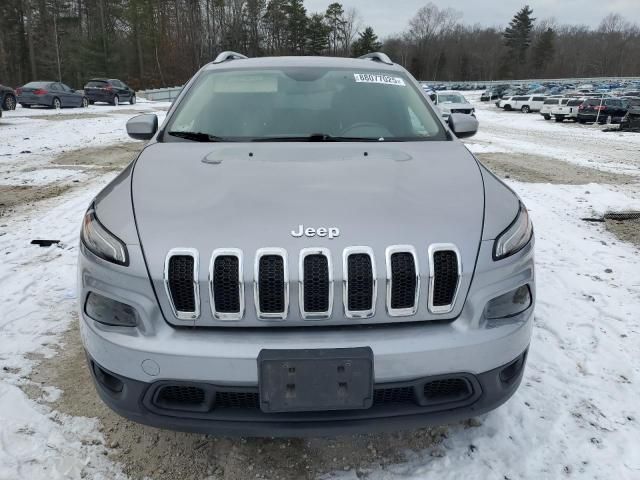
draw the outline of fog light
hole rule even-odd
[[[96,321],[107,325],[132,327],[137,325],[138,321],[138,315],[136,310],[129,305],[116,301],[95,293],[89,292],[85,305],[85,313],[91,318]]]
[[[490,319],[507,318],[521,313],[531,306],[531,293],[528,285],[524,285],[507,293],[495,298],[488,302],[485,311],[485,318]]]

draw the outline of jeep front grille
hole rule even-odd
[[[451,312],[453,310],[459,286],[461,271],[460,255],[455,245],[449,244],[434,244],[429,247],[430,281],[428,306],[431,313],[438,314],[443,314]]]
[[[386,254],[387,272],[387,309],[390,316],[409,316],[415,314],[417,310],[419,297],[419,272],[417,256],[415,248],[411,246],[394,246],[387,248]]]
[[[242,323],[256,326],[256,320],[286,320],[289,314],[290,302],[289,294],[290,288],[287,250],[280,248],[261,248],[247,264],[253,263],[253,278],[245,278],[243,271],[245,261],[242,250],[231,248],[214,249],[209,265],[208,280],[209,302],[214,321],[242,321],[247,307],[245,296],[245,282],[252,282],[256,316]],[[343,317],[349,319],[367,319],[375,316],[378,290],[375,254],[370,247],[346,247],[342,252],[342,270],[334,273],[332,252],[325,248],[306,248],[299,252],[297,281],[299,316],[296,320],[331,319],[333,324],[340,321],[342,315],[336,315],[334,299],[334,277],[343,280],[342,301]],[[427,300],[421,303],[420,298],[421,291],[419,254],[415,247],[408,245],[389,246],[385,252],[386,287],[385,303],[387,317],[404,317],[419,314],[444,315],[454,311],[462,276],[461,255],[454,244],[432,244],[427,252],[428,274]],[[164,276],[165,288],[173,314],[180,320],[194,320],[200,318],[199,267],[198,253],[195,249],[179,248],[170,251],[166,258]]]
[[[218,249],[213,252],[209,273],[212,313],[215,318],[221,320],[238,320],[243,317],[244,309],[244,298],[243,259],[242,252],[237,249]]]
[[[299,277],[301,279],[299,293],[300,291],[300,298],[301,314],[303,318],[327,318],[331,316],[333,301],[333,281],[330,252],[326,249],[303,249],[300,254]]]
[[[167,255],[165,264],[164,277],[165,288],[170,301],[173,312],[177,319],[188,320],[198,319],[200,312],[199,283],[198,280],[198,252],[193,249],[172,249]]]
[[[373,250],[368,247],[351,247],[344,250],[343,258],[344,292],[344,300],[345,315],[349,318],[368,318],[374,316],[375,312],[376,296],[376,271]]]
[[[255,298],[257,314],[259,318],[266,319],[284,319],[287,317],[289,302],[289,290],[287,256],[286,252],[282,249],[262,249],[257,252],[255,271]]]

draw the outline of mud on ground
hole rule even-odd
[[[38,386],[52,385],[64,391],[59,399],[51,405],[56,410],[74,416],[96,417],[100,420],[105,441],[105,452],[115,461],[121,463],[126,474],[133,479],[151,478],[157,480],[223,479],[228,480],[255,478],[303,480],[315,478],[322,474],[333,471],[353,470],[357,476],[371,468],[405,460],[399,452],[434,448],[437,456],[442,453],[437,444],[446,438],[447,428],[443,427],[398,433],[348,436],[331,439],[268,439],[215,438],[211,436],[167,431],[145,426],[123,419],[106,407],[97,396],[87,367],[76,320],[63,339],[64,345],[53,358],[45,359],[34,369],[30,379],[35,383],[25,386],[24,391],[33,399],[41,399],[44,395]],[[478,425],[474,419],[470,424]]]
[[[634,220],[617,221],[615,220],[606,219],[605,221],[606,229],[614,234],[618,238],[623,241],[632,243],[638,247],[640,247],[640,219]]]
[[[507,178],[523,182],[577,185],[592,183],[615,184],[619,185],[637,183],[640,179],[635,177],[603,171],[577,165],[547,157],[516,153],[480,153],[475,156],[486,166],[501,178]]]
[[[115,170],[120,170],[126,166],[145,145],[141,142],[127,142],[121,144],[104,147],[89,147],[81,149],[67,151],[58,156],[50,162],[57,166],[65,166],[84,167],[89,169],[97,167]]]
[[[31,204],[43,200],[59,196],[68,191],[72,186],[69,184],[51,184],[43,186],[26,186],[0,185],[0,218],[10,215],[13,210],[18,206]]]

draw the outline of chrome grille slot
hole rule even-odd
[[[285,319],[288,313],[289,299],[289,282],[288,277],[287,254],[285,250],[276,248],[258,249],[256,257],[254,282],[255,280],[255,297],[256,309],[258,317],[262,319]]]
[[[183,248],[173,249],[167,254],[165,262],[164,277],[165,289],[171,305],[172,310],[176,318],[183,320],[192,320],[198,318],[200,314],[200,303],[198,279],[198,253],[195,249]]]
[[[374,316],[375,310],[377,286],[375,264],[373,250],[368,247],[352,247],[345,249],[343,255],[344,294],[343,303],[344,301],[345,315],[349,318],[368,318]]]
[[[209,274],[211,306],[214,318],[221,320],[238,320],[243,318],[244,310],[243,254],[239,249],[218,249],[213,252],[210,267]]]
[[[414,247],[410,246],[393,246],[387,248],[386,253],[387,279],[387,309],[390,316],[407,316],[414,315],[417,311],[419,296],[419,272],[417,255]]]
[[[327,318],[331,316],[333,303],[333,282],[332,265],[330,253],[327,249],[320,248],[303,249],[300,253],[299,276],[300,279],[299,300],[302,318]]]
[[[438,314],[443,314],[451,312],[455,306],[455,302],[459,288],[461,273],[462,270],[459,251],[454,244],[434,244],[429,247],[430,282],[429,289],[429,299],[428,306],[431,313]]]

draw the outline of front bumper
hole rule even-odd
[[[529,284],[535,304],[535,284],[533,262],[533,242],[512,257],[496,262],[491,259],[493,240],[482,242],[472,284],[460,315],[452,320],[375,325],[275,328],[193,327],[173,327],[164,320],[151,286],[139,246],[128,245],[131,261],[128,267],[115,266],[97,258],[81,246],[79,265],[82,304],[90,291],[130,304],[140,313],[141,322],[137,328],[108,326],[96,322],[81,311],[80,320],[82,340],[91,362],[124,386],[115,396],[98,381],[98,390],[105,403],[124,416],[143,423],[175,429],[223,434],[266,435],[329,435],[344,431],[365,431],[379,429],[395,429],[447,422],[479,414],[496,407],[512,395],[519,383],[522,371],[510,382],[498,382],[500,372],[524,354],[530,342],[533,322],[533,306],[513,317],[490,321],[483,316],[487,301],[522,285]],[[473,384],[473,397],[461,404],[445,403],[435,409],[413,404],[379,407],[353,412],[323,412],[312,414],[263,414],[260,409],[234,411],[230,418],[216,418],[215,410],[196,416],[154,409],[148,398],[157,387],[168,382],[203,387],[208,390],[220,388],[244,395],[255,394],[258,388],[258,356],[263,349],[331,349],[369,347],[373,351],[375,388],[411,387],[416,392],[427,380],[435,378],[462,377]]]
[[[410,382],[376,385],[373,406],[366,410],[332,411],[292,413],[264,413],[259,409],[257,388],[229,388],[200,382],[164,381],[146,383],[113,374],[88,357],[89,366],[99,396],[115,412],[128,419],[155,427],[183,431],[230,436],[274,437],[330,436],[379,431],[394,431],[454,422],[482,414],[498,407],[511,397],[521,383],[527,356],[526,350],[509,363],[493,370],[476,375],[463,373],[452,376],[427,377]],[[419,399],[425,385],[452,381],[451,378],[462,379],[470,388],[465,396],[456,396],[427,405]],[[211,400],[203,407],[185,400],[181,405],[168,406],[158,400],[163,388],[181,388],[183,392],[192,392],[195,388],[204,391]]]

